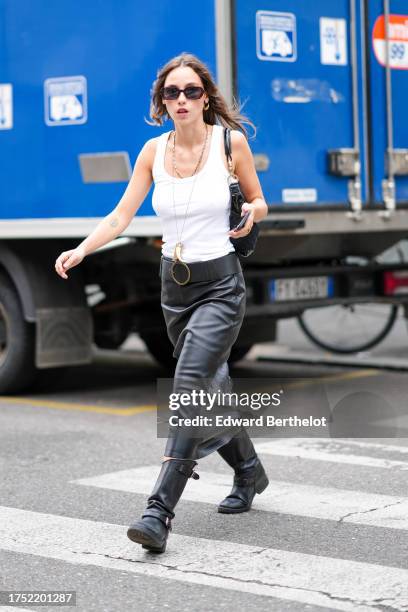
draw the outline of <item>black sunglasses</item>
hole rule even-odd
[[[162,95],[163,99],[168,100],[177,100],[182,91],[187,99],[197,100],[201,98],[205,92],[203,88],[199,86],[189,86],[184,89],[180,89],[175,86],[170,86],[162,88]]]

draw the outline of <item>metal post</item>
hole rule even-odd
[[[358,75],[357,52],[356,27],[356,0],[350,0],[349,6],[350,8],[350,24],[351,46],[352,91],[353,125],[353,147],[358,155],[358,165],[355,177],[349,181],[348,189],[349,193],[349,198],[352,210],[353,217],[359,218],[361,215],[362,204],[361,189],[361,167],[359,107]]]
[[[395,182],[393,166],[394,143],[393,140],[393,119],[392,96],[392,91],[391,70],[389,52],[389,25],[390,5],[389,0],[384,0],[385,40],[385,68],[386,90],[386,114],[387,136],[386,166],[387,178],[383,179],[382,186],[383,200],[387,212],[387,216],[396,208],[395,192]]]
[[[230,105],[233,101],[233,68],[232,45],[232,13],[231,4],[232,0],[215,0],[215,18],[216,40],[217,82],[221,92],[224,96]]]

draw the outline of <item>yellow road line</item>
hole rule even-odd
[[[66,410],[110,414],[117,416],[130,416],[137,414],[153,411],[157,409],[157,405],[143,405],[125,408],[121,408],[107,407],[95,405],[79,404],[75,403],[32,399],[25,397],[16,397],[0,396],[0,402],[7,404],[19,404],[28,405],[34,407],[39,407]],[[381,371],[370,369],[361,369],[361,370],[320,377],[316,377],[309,379],[287,384],[288,388],[295,388],[324,383],[329,382],[334,382],[379,375]]]
[[[335,375],[331,375],[312,378],[306,381],[300,381],[296,383],[290,383],[287,387],[293,388],[311,385],[318,383],[324,384],[327,382],[335,382],[343,380],[348,380],[372,376],[377,376],[380,374],[380,370],[370,369],[362,369],[356,371],[341,373]]]
[[[79,411],[99,413],[110,414],[118,416],[127,416],[156,410],[156,405],[144,405],[125,408],[119,408],[99,406],[95,405],[79,404],[68,402],[64,402],[44,400],[39,400],[27,398],[0,396],[0,402],[11,404],[22,404],[37,407],[42,407],[56,409]]]
[[[344,373],[336,375],[330,375],[326,377],[322,377],[322,381],[332,380],[336,380],[351,379],[363,377],[376,376],[380,375],[381,371],[376,369],[370,369],[363,369]]]

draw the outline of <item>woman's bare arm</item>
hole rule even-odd
[[[141,206],[149,191],[153,180],[152,175],[152,169],[154,154],[156,147],[156,139],[152,139],[147,141],[138,156],[129,182],[125,191],[116,207],[99,223],[93,231],[79,246],[83,247],[86,255],[114,239],[122,233],[130,223],[137,211]]]
[[[66,271],[82,262],[85,256],[118,237],[127,227],[142,204],[148,193],[153,182],[152,169],[158,139],[154,138],[145,143],[138,156],[129,182],[126,189],[117,205],[109,214],[104,217],[90,234],[74,249],[61,253],[55,264],[56,272],[63,278],[67,278]]]

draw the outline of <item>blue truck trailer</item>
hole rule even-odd
[[[171,350],[161,313],[159,268],[161,228],[148,197],[122,236],[86,258],[65,282],[53,270],[59,252],[75,247],[118,202],[130,177],[132,166],[144,141],[172,128],[170,124],[157,128],[147,124],[150,90],[158,68],[181,51],[193,52],[208,64],[227,100],[238,99],[257,127],[257,137],[250,142],[270,214],[260,224],[260,236],[256,253],[242,261],[247,285],[247,316],[230,359],[242,357],[253,343],[275,339],[276,321],[324,305],[376,302],[404,305],[407,301],[408,263],[381,264],[376,257],[408,235],[408,6],[404,0],[209,0],[188,4],[179,0],[160,0],[149,6],[137,0],[73,0],[63,3],[40,0],[0,0],[0,392],[11,393],[28,387],[42,371],[91,361],[93,344],[117,349],[132,332],[138,332],[159,362],[171,363]]]

